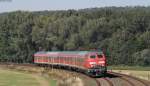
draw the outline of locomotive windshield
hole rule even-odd
[[[102,58],[104,57],[100,54],[98,54],[98,58]]]
[[[98,58],[103,58],[103,52],[100,52],[100,50],[97,54]]]
[[[90,58],[94,58],[93,59],[97,57],[95,55],[91,55]]]

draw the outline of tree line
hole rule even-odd
[[[71,10],[49,11],[28,12],[26,11],[18,11],[6,13],[1,13],[0,16],[0,62],[18,62],[23,63],[28,62],[28,63],[32,62],[33,58],[33,54],[38,51],[65,50],[83,50],[81,49],[89,50],[93,48],[99,48],[103,50],[106,54],[108,61],[108,65],[135,65],[146,66],[150,65],[150,11],[150,7],[106,7],[102,8],[92,8],[76,10]]]

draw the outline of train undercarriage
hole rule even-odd
[[[88,76],[95,77],[100,77],[105,76],[105,75],[107,71],[107,67],[99,66],[100,67],[95,67],[88,69],[79,68],[75,66],[64,65],[58,64],[53,64],[41,63],[43,64],[36,63],[38,66],[47,67],[59,69],[62,69],[70,71],[74,71],[87,74]]]

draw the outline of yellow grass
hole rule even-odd
[[[18,72],[16,71],[8,70],[0,68],[0,86],[51,86],[47,84],[49,83],[47,82],[45,82],[47,81],[43,78],[39,76],[32,74]]]
[[[149,80],[150,82],[150,71],[146,71],[136,70],[112,70],[115,72],[121,73],[134,76],[142,79]]]

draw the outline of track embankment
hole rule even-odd
[[[150,82],[145,80],[140,79],[135,77],[123,74],[112,72],[108,72],[105,76],[101,77],[93,78],[86,75],[85,74],[72,71],[65,70],[53,68],[54,67],[44,66],[40,67],[33,64],[1,64],[0,67],[1,67],[23,71],[32,73],[36,73],[41,74],[41,75],[46,77],[51,76],[49,77],[53,78],[58,81],[57,85],[60,86],[150,86]]]

